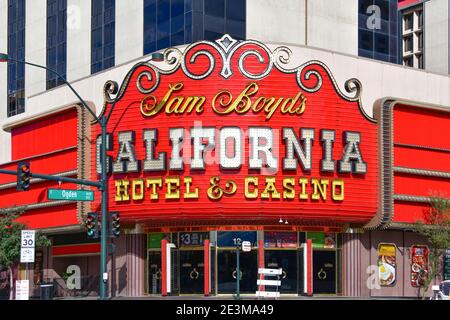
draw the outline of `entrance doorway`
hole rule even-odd
[[[235,250],[219,250],[218,253],[217,267],[218,275],[218,294],[225,294],[236,293],[237,287],[237,272],[236,267],[237,259]],[[240,272],[241,276],[240,281],[240,293],[255,293],[257,290],[257,275],[258,271],[257,258],[257,251],[254,250],[250,252],[240,252]]]
[[[161,278],[162,274],[161,269],[161,251],[149,251],[148,254],[148,290],[149,294],[155,294],[153,295],[161,294]]]
[[[336,256],[336,251],[315,250],[313,253],[313,292],[316,294],[337,294],[337,282],[336,275],[337,271]]]
[[[297,293],[297,272],[297,259],[298,250],[265,250],[265,266],[270,269],[276,269],[283,268],[283,273],[281,277],[281,284],[280,293]]]
[[[202,294],[204,290],[204,254],[203,250],[191,250],[187,251],[181,250],[179,251],[180,267],[180,294]]]

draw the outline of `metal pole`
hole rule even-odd
[[[100,300],[106,299],[107,289],[108,276],[107,269],[107,235],[107,216],[108,212],[107,208],[108,200],[107,172],[106,159],[106,141],[107,137],[106,126],[107,125],[105,116],[103,115],[100,120],[101,130],[101,138],[102,142],[101,147],[101,166],[102,170],[101,179],[102,188],[101,190],[102,194],[101,209],[101,259]]]
[[[240,249],[238,245],[237,250],[237,283],[237,294],[236,296],[239,301],[240,297]]]

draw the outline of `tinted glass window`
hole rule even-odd
[[[92,0],[91,43],[91,73],[93,74],[111,67],[115,66],[115,0]]]
[[[8,0],[8,53],[11,58],[18,60],[25,60],[25,0]],[[9,117],[25,112],[25,65],[22,63],[8,62],[8,69],[7,74],[8,84],[7,82],[8,92],[7,115]]]
[[[401,63],[400,55],[401,51],[398,44],[400,38],[399,17],[399,13],[397,9],[397,0],[359,0],[359,19],[358,23],[359,29],[359,45],[359,55],[361,56],[397,63]]]
[[[237,39],[245,39],[246,35],[246,0],[144,0],[144,54],[146,54],[169,47],[190,43],[203,40],[209,40],[214,41],[221,37],[226,33]]]
[[[67,0],[47,0],[47,67],[58,72],[63,78],[66,78],[67,47],[66,43],[67,39]],[[63,79],[57,76],[55,73],[47,72],[47,89],[51,89],[64,83]]]

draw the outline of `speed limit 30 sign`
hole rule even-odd
[[[20,262],[23,263],[34,263],[35,257],[35,230],[22,230],[21,235],[21,257]]]

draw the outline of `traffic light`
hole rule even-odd
[[[111,212],[110,221],[110,232],[111,236],[116,238],[120,236],[120,214],[117,212]]]
[[[87,235],[89,239],[97,239],[99,235],[98,220],[98,214],[96,213],[88,213],[86,221]]]
[[[31,179],[30,164],[27,162],[20,162],[19,164],[18,162],[17,173],[17,190],[20,191],[29,191],[30,187],[30,177]]]

